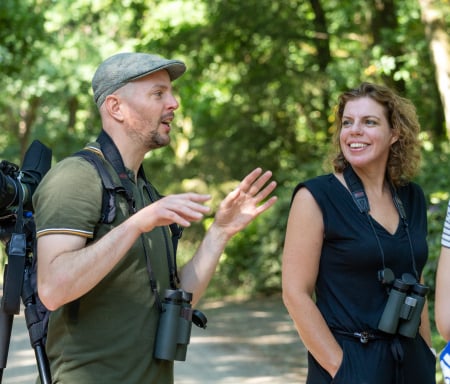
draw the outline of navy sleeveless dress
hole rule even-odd
[[[435,357],[419,334],[415,338],[386,334],[378,330],[378,323],[388,299],[388,292],[378,279],[378,272],[383,269],[382,254],[367,215],[359,211],[350,193],[332,173],[317,177],[300,184],[295,188],[294,195],[301,188],[305,187],[312,193],[322,212],[324,225],[324,237],[315,292],[317,306],[344,351],[343,362],[334,379],[324,370],[309,353],[308,358],[308,373],[307,384],[401,384],[405,383],[430,384],[435,383]],[[375,220],[371,219],[384,253],[384,264],[394,272],[396,278],[401,278],[403,273],[414,274],[413,262],[420,277],[428,256],[426,204],[423,192],[417,184],[410,183],[406,186],[399,188],[397,192],[404,206],[413,250],[412,255],[410,244],[405,227],[401,219],[395,233],[391,234]],[[352,336],[354,333],[369,332],[377,336],[365,343]]]

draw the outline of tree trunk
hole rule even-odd
[[[425,29],[436,71],[436,78],[445,116],[445,122],[447,138],[450,138],[450,50],[450,43],[445,24],[444,12],[439,10],[437,4],[440,3],[441,8],[448,7],[437,0],[418,0],[421,8],[422,20],[425,26]]]
[[[395,58],[396,64],[398,67],[398,58],[404,54],[403,46],[394,40],[385,38],[388,35],[394,35],[398,33],[398,25],[396,1],[394,0],[371,0],[372,4],[371,29],[373,38],[373,45],[382,47],[384,53]],[[394,73],[390,74],[383,74],[382,77],[385,84],[403,94],[406,88],[406,83],[404,79],[394,79]]]
[[[27,110],[21,113],[21,119],[18,126],[18,135],[20,143],[21,149],[21,161],[23,161],[26,152],[30,143],[31,129],[37,118],[38,114],[38,110],[41,104],[41,98],[36,96],[31,98]]]

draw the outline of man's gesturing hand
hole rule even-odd
[[[245,177],[236,189],[229,193],[221,203],[215,216],[215,225],[225,232],[227,236],[231,237],[238,232],[246,227],[251,221],[271,207],[277,201],[277,197],[273,196],[260,205],[261,202],[268,197],[271,192],[276,188],[276,181],[270,181],[273,172],[269,171],[263,172],[261,168],[256,168]]]
[[[178,194],[169,195],[153,203],[137,212],[134,216],[137,225],[142,232],[146,232],[151,230],[155,227],[168,225],[172,223],[176,223],[187,228],[191,223],[199,221],[210,211],[209,207],[203,204],[210,199],[210,195],[206,195],[193,193]]]

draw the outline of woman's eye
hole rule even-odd
[[[342,122],[342,126],[344,127],[348,127],[351,126],[351,121],[347,120],[343,120]]]

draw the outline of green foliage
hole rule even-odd
[[[450,189],[448,171],[449,152],[444,123],[444,115],[435,80],[435,69],[431,61],[418,1],[400,1],[280,0],[227,0],[8,0],[0,2],[0,63],[2,70],[0,104],[0,152],[3,158],[17,163],[33,139],[39,139],[52,148],[55,161],[75,151],[96,136],[100,128],[99,116],[92,99],[90,80],[101,59],[120,51],[141,50],[184,59],[189,71],[174,84],[181,106],[172,125],[172,142],[169,147],[150,153],[145,162],[147,173],[157,188],[163,193],[194,190],[213,194],[212,207],[248,172],[257,166],[272,170],[279,185],[276,192],[280,199],[273,209],[259,218],[230,242],[211,287],[217,292],[231,293],[235,290],[271,292],[280,288],[280,264],[285,228],[292,189],[300,181],[331,169],[323,167],[332,131],[333,111],[338,93],[364,80],[385,83],[394,87],[416,104],[425,139],[423,169],[418,179],[429,199],[430,259],[425,275],[428,284],[434,288],[434,275],[446,202]],[[191,255],[205,231],[204,223],[187,229],[180,245],[183,261]],[[447,0],[438,5],[440,10],[449,9]],[[444,22],[450,24],[449,11]]]

